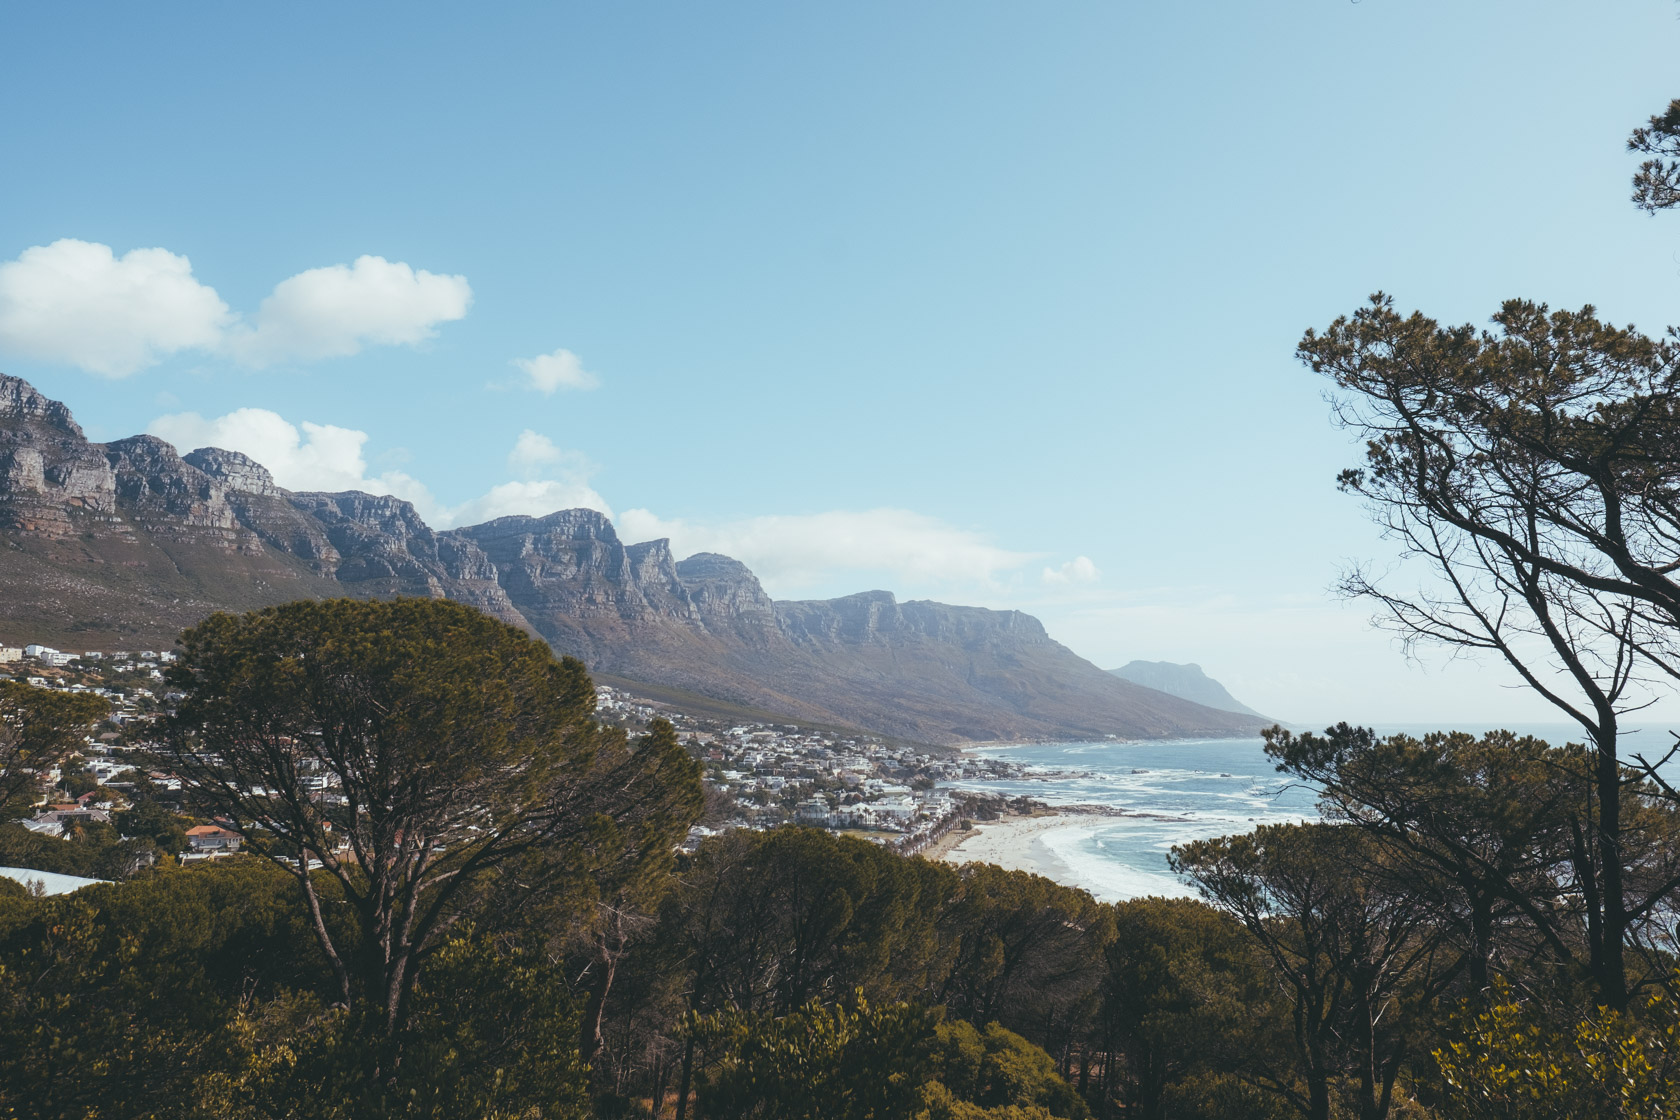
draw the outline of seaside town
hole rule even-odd
[[[969,823],[1029,808],[949,786],[953,782],[971,783],[1020,777],[1017,764],[886,742],[878,737],[821,732],[789,724],[747,723],[736,725],[698,718],[603,685],[597,688],[597,716],[633,729],[658,716],[667,719],[704,768],[704,781],[713,803],[706,822],[691,831],[690,844],[725,827],[768,828],[794,823],[862,836],[909,854],[924,852],[939,839]]]
[[[656,717],[669,720],[689,753],[701,763],[708,804],[704,820],[691,829],[685,848],[693,849],[706,837],[733,828],[761,830],[796,824],[860,837],[908,854],[933,854],[940,841],[968,831],[974,822],[1034,811],[1035,803],[975,792],[972,784],[1020,777],[1017,764],[781,723],[732,723],[698,717],[614,687],[596,688],[597,719],[635,735]],[[95,695],[109,702],[110,712],[79,753],[45,775],[46,795],[17,822],[36,835],[61,839],[101,838],[124,846],[118,867],[101,866],[103,872],[128,874],[163,857],[192,862],[237,855],[245,839],[233,820],[205,820],[190,824],[178,777],[144,764],[144,736],[131,734],[180,696],[165,689],[164,670],[177,655],[163,650],[65,652],[39,643],[0,647],[0,676],[41,688]],[[335,794],[325,777],[317,795],[326,801]]]

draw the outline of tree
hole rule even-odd
[[[198,806],[245,833],[250,850],[286,869],[301,888],[316,938],[333,968],[343,1004],[369,1007],[381,1045],[373,1049],[371,1078],[390,1077],[400,1055],[398,1044],[421,965],[464,917],[500,921],[566,892],[594,893],[594,877],[667,856],[699,795],[693,767],[661,741],[628,748],[621,732],[604,730],[592,721],[594,689],[580,661],[555,659],[544,644],[467,606],[442,600],[402,599],[384,602],[298,602],[237,616],[217,614],[181,636],[183,651],[168,680],[185,695],[164,726],[159,760],[182,778]],[[354,936],[332,929],[322,883],[331,882],[354,918]],[[666,781],[687,786],[687,797],[653,799],[660,812],[643,813],[639,804]]]
[[[864,841],[806,828],[782,828],[760,834],[740,829],[706,841],[688,863],[664,905],[654,942],[668,969],[682,977],[686,1008],[691,1016],[726,1011],[787,1015],[813,1000],[834,1001],[855,990],[872,1000],[894,1000],[923,994],[951,963],[943,956],[937,923],[958,882],[953,868],[904,857]],[[705,1062],[704,1041],[690,1031],[683,1039],[676,1114],[685,1118],[698,1066]]]
[[[1301,1087],[1277,1075],[1268,1084],[1311,1120],[1330,1120],[1334,1096],[1341,1091],[1354,1097],[1361,1120],[1380,1120],[1391,1108],[1394,1087],[1406,1055],[1406,1017],[1402,1014],[1403,994],[1416,1005],[1436,994],[1435,938],[1427,923],[1431,911],[1427,899],[1389,889],[1384,877],[1369,870],[1383,858],[1369,837],[1343,824],[1265,825],[1248,834],[1196,841],[1173,849],[1169,859],[1175,871],[1191,876],[1208,900],[1236,917],[1261,946],[1290,1005]]]
[[[1143,898],[1114,905],[1115,934],[1105,950],[1098,1032],[1104,1053],[1102,1099],[1118,1095],[1143,1120],[1157,1120],[1170,1114],[1167,1104],[1176,1085],[1200,1073],[1215,1078],[1245,1069],[1265,1069],[1276,1025],[1286,1014],[1275,1005],[1271,982],[1253,940],[1234,918],[1193,899]],[[1124,1072],[1117,1068],[1116,1057],[1124,1061]]]
[[[815,1001],[779,1017],[730,1011],[695,1020],[691,1026],[722,1058],[700,1093],[701,1116],[718,1120],[1038,1120],[1076,1119],[1089,1116],[1083,1102],[1056,1074],[1054,1061],[1039,1047],[995,1024],[980,1031],[965,1021],[943,1022],[939,1013],[907,1002],[875,1006],[858,997],[852,1006],[826,1007]]]
[[[1408,638],[1499,655],[1540,695],[1583,728],[1594,751],[1596,814],[1589,864],[1598,867],[1595,914],[1606,948],[1596,972],[1603,996],[1614,1007],[1626,1006],[1627,986],[1623,956],[1631,913],[1626,893],[1622,801],[1625,780],[1618,742],[1622,718],[1680,676],[1680,588],[1672,558],[1680,538],[1680,347],[1599,321],[1592,308],[1559,313],[1526,301],[1508,301],[1494,320],[1499,333],[1441,326],[1418,313],[1402,318],[1381,293],[1353,316],[1338,318],[1322,335],[1308,330],[1297,352],[1304,362],[1335,381],[1340,418],[1368,439],[1365,465],[1342,473],[1339,484],[1365,498],[1378,522],[1433,573],[1436,582],[1413,593],[1394,592],[1358,571],[1346,577],[1346,590],[1378,602],[1383,618]]]
[[[1628,141],[1628,150],[1653,157],[1644,162],[1635,174],[1632,202],[1651,213],[1680,206],[1680,100],[1673,100],[1663,113],[1654,115],[1646,126],[1635,129]]]
[[[1565,966],[1578,964],[1584,942],[1595,961],[1604,954],[1587,897],[1599,875],[1588,861],[1585,840],[1593,831],[1591,763],[1581,753],[1499,730],[1478,738],[1460,733],[1381,737],[1342,723],[1317,736],[1273,728],[1265,732],[1266,749],[1279,768],[1319,787],[1322,816],[1363,830],[1392,851],[1405,888],[1437,899],[1437,920],[1462,951],[1471,992],[1486,992],[1496,970],[1545,956]]]
[[[31,802],[45,774],[81,746],[90,727],[105,717],[110,707],[99,697],[83,693],[63,693],[12,681],[0,682],[0,814],[15,807],[21,799]]]
[[[128,883],[96,886],[65,895],[0,902],[0,1116],[33,1116],[44,1120],[182,1115],[194,1080],[224,1067],[223,1033],[232,1011],[243,1003],[266,1003],[289,990],[314,991],[332,980],[310,937],[290,879],[257,861],[231,860],[189,869],[171,868]]]
[[[634,941],[653,926],[657,906],[670,884],[672,852],[704,809],[698,764],[679,746],[673,726],[665,719],[654,719],[645,738],[632,745],[620,734],[604,734],[594,762],[596,775],[591,784],[603,804],[617,807],[609,833],[596,837],[593,844],[611,855],[593,871],[594,902],[592,916],[580,925],[588,944],[593,977],[583,1018],[582,1059],[590,1062],[603,1044],[604,1011],[620,963]]]
[[[1560,1024],[1555,1017],[1517,999],[1508,989],[1500,989],[1491,1005],[1479,1011],[1466,1011],[1455,1038],[1433,1053],[1445,1083],[1444,1101],[1453,1116],[1476,1120],[1670,1120],[1680,1117],[1680,1016],[1670,995],[1657,991],[1630,1014],[1598,1006],[1574,1023]]]
[[[1114,936],[1114,910],[1095,901],[1089,893],[1026,872],[972,863],[959,869],[959,886],[940,917],[940,932],[947,945],[946,964],[937,997],[958,1017],[980,1023],[998,1022],[1031,1036],[1058,1053],[1064,1053],[1076,1027],[1094,1013],[1104,950]]]

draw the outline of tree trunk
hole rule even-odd
[[[1308,1120],[1331,1120],[1330,1098],[1328,1079],[1319,1070],[1309,1070],[1307,1076],[1309,1091],[1309,1103]]]
[[[599,959],[600,977],[591,989],[584,1014],[580,1044],[580,1056],[584,1062],[589,1063],[604,1045],[604,1011],[609,993],[616,974],[617,954],[604,950]]]
[[[352,993],[350,975],[327,929],[319,899],[309,875],[307,850],[299,858],[299,882],[309,910],[313,932],[319,945],[328,959],[339,987],[343,1008],[348,1009],[352,1001]]]
[[[1617,729],[1614,714],[1602,719],[1597,745],[1597,791],[1600,803],[1599,828],[1603,919],[1598,981],[1605,1001],[1614,1011],[1626,1011],[1628,1000],[1624,956],[1627,924],[1620,815],[1621,780],[1617,744]]]
[[[693,1062],[695,1047],[695,1040],[691,1037],[686,1040],[676,1108],[675,1120],[685,1120],[692,1083]]]
[[[666,1091],[670,1073],[670,1064],[662,1056],[656,1063],[653,1092],[651,1101],[653,1120],[663,1120]]]
[[[1479,998],[1482,993],[1486,992],[1490,984],[1489,965],[1492,953],[1492,900],[1490,894],[1472,883],[1466,886],[1471,910],[1472,936],[1472,948],[1468,963],[1468,971],[1471,986]]]

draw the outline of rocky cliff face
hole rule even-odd
[[[445,536],[483,556],[498,585],[530,626],[558,649],[598,666],[613,659],[612,649],[633,639],[637,631],[695,617],[693,606],[677,577],[667,541],[625,547],[604,515],[592,510],[574,508],[542,517],[512,516],[448,532]]]
[[[100,449],[89,443],[65,406],[44,397],[25,381],[0,375],[0,525],[19,531],[59,537],[73,531],[69,510],[108,518],[115,510],[115,476]]]
[[[162,440],[142,435],[104,445],[89,443],[67,410],[17,379],[0,375],[0,640],[45,642],[75,649],[162,643],[215,609],[241,610],[301,597],[414,595],[455,598],[539,635],[561,653],[579,656],[596,672],[805,721],[851,726],[927,742],[1117,735],[1128,737],[1225,734],[1253,730],[1256,720],[1194,704],[1105,674],[1049,638],[1037,620],[1021,613],[896,600],[889,592],[873,591],[829,601],[773,603],[749,569],[729,557],[704,553],[677,562],[666,540],[625,545],[603,514],[581,509],[507,518],[445,532],[431,530],[405,500],[359,493],[292,493],[277,485],[262,465],[234,451],[203,447],[183,456]]]
[[[272,475],[265,467],[241,453],[217,448],[199,448],[182,457],[184,461],[221,483],[226,491],[259,497],[284,498],[285,492],[273,482]]]
[[[766,651],[780,648],[790,640],[783,628],[774,603],[764,591],[756,576],[742,563],[729,557],[713,553],[700,553],[676,563],[676,574],[689,596],[700,622],[709,633],[723,637],[730,637],[752,649]]]

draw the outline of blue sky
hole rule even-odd
[[[784,598],[866,590],[1033,611],[1059,639],[1106,667],[1135,657],[1199,662],[1252,706],[1295,720],[1491,720],[1547,717],[1495,667],[1411,665],[1327,590],[1344,563],[1392,554],[1331,480],[1358,452],[1330,423],[1321,383],[1291,359],[1296,339],[1380,289],[1445,320],[1482,321],[1511,295],[1600,309],[1653,331],[1680,317],[1680,217],[1647,218],[1628,205],[1627,132],[1672,98],[1680,8],[1666,0],[1605,4],[1313,0],[1273,4],[560,5],[8,6],[0,22],[11,56],[0,76],[0,366],[69,403],[94,439],[152,430],[181,442],[242,443],[296,488],[358,484],[411,496],[439,524],[589,501],[613,512],[625,536],[734,552]]]

